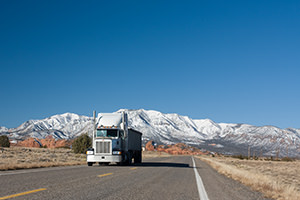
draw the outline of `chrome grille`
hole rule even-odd
[[[96,142],[96,153],[111,153],[111,141],[98,141],[100,142]]]

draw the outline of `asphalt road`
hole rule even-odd
[[[207,195],[210,200],[251,200],[264,199],[260,193],[254,192],[239,183],[219,174],[205,163],[195,157],[195,168],[191,156],[171,156],[173,157],[153,158],[144,160],[142,164],[130,166],[102,166],[94,165],[93,167],[83,166],[62,167],[35,169],[7,171],[0,172],[0,199],[65,199],[140,199],[186,199],[190,200],[195,199],[199,199],[199,182],[196,178],[195,173],[199,173]]]

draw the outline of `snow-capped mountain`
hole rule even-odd
[[[246,154],[250,146],[251,152],[255,152],[256,155],[262,154],[267,155],[275,155],[278,153],[283,156],[300,156],[300,129],[282,129],[272,126],[267,126],[259,127],[246,124],[238,124],[216,123],[209,119],[194,120],[186,116],[182,116],[177,114],[164,114],[160,112],[151,110],[128,110],[122,109],[116,112],[126,111],[128,114],[129,126],[143,133],[143,141],[153,140],[161,144],[171,144],[181,142],[207,149],[213,151],[218,151],[224,153]],[[12,139],[21,139],[27,137],[45,138],[46,136],[51,135],[56,138],[65,139],[72,139],[83,133],[92,133],[92,118],[70,113],[66,113],[61,115],[55,115],[49,118],[38,120],[29,120],[17,128],[9,129],[0,126],[0,135],[6,134]]]
[[[0,134],[8,134],[9,137],[13,139],[22,139],[26,137],[33,137],[41,139],[51,135],[55,138],[62,139],[70,139],[80,135],[84,133],[92,132],[92,120],[90,117],[77,115],[72,113],[67,113],[59,115],[55,115],[45,119],[39,120],[31,120],[27,121],[16,128],[8,129],[2,129],[5,131],[0,130]]]
[[[9,130],[5,127],[0,126],[0,133],[3,132],[5,132]]]
[[[263,154],[266,155],[276,155],[277,151],[281,156],[300,156],[300,129],[282,129],[272,126],[267,126],[259,127],[246,124],[238,124],[216,123],[209,119],[194,120],[186,116],[181,116],[177,114],[165,114],[155,111],[147,111],[140,109],[142,110],[128,110],[129,119],[129,123],[131,127],[142,132],[145,140],[152,139],[160,143],[169,144],[179,142],[181,142],[197,146],[214,151],[219,151],[223,153],[246,154],[248,153],[248,148],[257,155]]]

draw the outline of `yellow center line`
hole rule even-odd
[[[138,168],[136,167],[134,167],[129,169],[134,170]]]
[[[46,188],[41,188],[39,189],[33,190],[21,193],[11,195],[2,197],[0,197],[0,200],[2,200],[16,197],[29,194],[32,193],[38,192],[41,191],[46,190]]]
[[[106,174],[98,175],[98,177],[102,177],[112,175],[114,173],[108,173]]]

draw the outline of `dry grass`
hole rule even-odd
[[[0,170],[22,169],[33,168],[48,167],[59,166],[78,165],[86,163],[86,155],[75,154],[69,149],[56,149],[36,148],[14,147],[9,148],[3,148],[3,150],[0,150]]]
[[[7,148],[0,149],[0,170],[8,170],[23,169],[36,168],[47,167],[62,166],[77,165],[86,164],[86,155],[82,154],[74,154],[71,149],[57,149],[37,148],[15,147]],[[144,158],[161,157],[171,156],[169,154],[162,152],[144,151],[142,156]]]
[[[300,161],[290,162],[261,161],[249,160],[239,160],[231,158],[227,158],[223,157],[219,158],[215,158],[200,156],[197,157],[208,163],[220,173],[223,174],[244,184],[251,187],[252,189],[263,193],[266,197],[281,200],[300,200]]]

